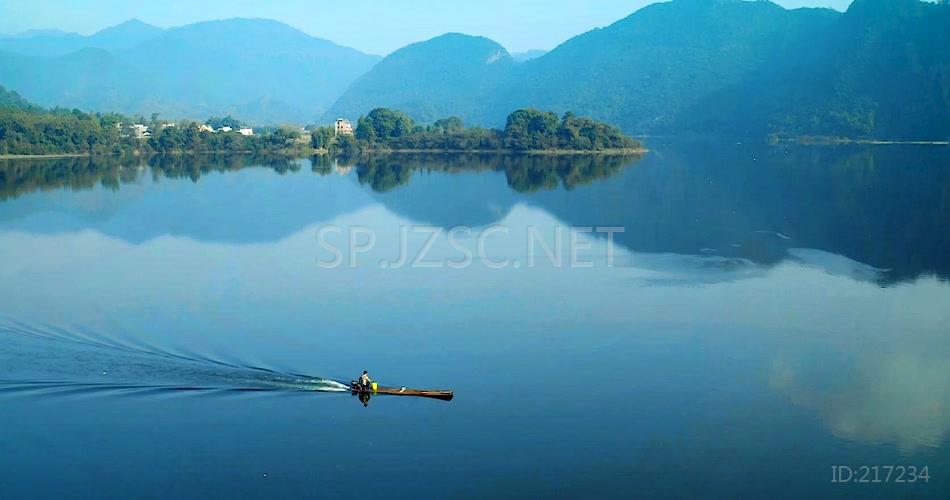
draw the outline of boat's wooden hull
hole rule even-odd
[[[353,392],[358,394],[364,392],[371,395],[382,394],[389,395],[423,397],[451,401],[454,396],[453,390],[427,390],[404,388],[399,388],[379,386],[374,390],[366,391],[362,391],[353,383]]]
[[[454,396],[453,390],[424,390],[404,388],[397,388],[385,387],[379,386],[375,392],[377,394],[383,394],[403,396],[411,396],[433,398],[448,401],[452,400]]]

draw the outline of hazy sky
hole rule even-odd
[[[289,24],[307,33],[367,52],[383,55],[407,44],[452,31],[486,36],[497,41],[513,52],[536,48],[549,49],[575,35],[620,19],[655,0],[292,0],[271,1],[251,0],[0,0],[0,33],[14,33],[30,29],[55,28],[87,34],[132,18],[162,27],[178,26],[198,21],[234,17],[259,17],[273,19]],[[785,7],[820,6],[845,10],[852,0],[774,0]]]

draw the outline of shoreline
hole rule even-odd
[[[13,154],[6,154],[0,155],[0,160],[9,159],[45,159],[68,158],[101,158],[110,157],[147,158],[157,156],[189,156],[212,155],[265,155],[306,156],[307,152],[303,150],[260,151],[246,150],[214,151],[194,151],[174,150],[176,151],[156,152],[130,151],[119,153],[67,153],[45,154],[27,154],[23,155]]]
[[[94,155],[88,153],[61,153],[57,154],[29,154],[25,155],[7,154],[0,155],[0,159],[31,159],[54,158],[70,158],[89,157]]]
[[[811,136],[800,136],[802,137],[784,138],[773,138],[769,141],[773,144],[790,144],[827,146],[842,145],[916,145],[939,146],[946,146],[950,145],[950,140],[899,140],[877,139],[859,139]]]
[[[641,155],[649,152],[647,148],[625,149],[612,149],[592,151],[588,150],[530,150],[520,151],[508,149],[486,150],[418,149],[390,149],[379,148],[362,150],[361,154],[373,155],[396,154],[469,154],[519,156],[618,156]],[[290,152],[286,151],[274,152],[232,151],[172,151],[161,153],[132,153],[134,157],[207,155],[236,155],[269,154],[309,156],[337,156],[324,149],[315,149],[308,153],[304,151]],[[62,153],[60,154],[28,154],[24,155],[10,154],[0,155],[0,160],[31,159],[84,158],[95,158],[123,156],[120,154]]]
[[[559,156],[598,155],[639,155],[649,152],[647,148],[626,149],[586,150],[565,150],[561,149],[547,150],[526,150],[522,151],[507,149],[492,149],[488,150],[482,149],[468,150],[446,149],[400,149],[374,148],[361,150],[362,154],[481,154],[514,155]]]

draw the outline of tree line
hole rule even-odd
[[[0,155],[99,154],[197,152],[248,152],[255,153],[289,151],[297,148],[301,132],[289,127],[273,127],[260,130],[253,136],[241,135],[237,130],[244,125],[232,117],[213,117],[203,123],[188,120],[176,122],[161,120],[156,113],[149,118],[138,116],[126,116],[115,113],[89,113],[74,109],[53,108],[47,109],[29,103],[16,93],[0,87]],[[148,126],[148,136],[139,135],[132,128],[133,123]],[[232,127],[230,132],[210,132],[204,125],[218,130],[222,127]]]
[[[298,138],[302,135],[299,131],[286,127],[273,128],[251,136],[246,136],[239,133],[236,126],[233,131],[225,132],[221,131],[213,132],[201,129],[201,125],[195,122],[184,122],[173,127],[161,128],[146,141],[147,151],[162,153],[191,152],[240,152],[257,153],[291,151],[296,149]]]
[[[568,151],[591,152],[641,149],[641,143],[625,135],[616,127],[568,112],[560,117],[555,113],[529,109],[521,109],[509,114],[504,130],[465,126],[461,118],[451,117],[438,120],[430,125],[417,124],[404,112],[385,108],[378,108],[359,118],[354,135],[337,135],[333,127],[320,127],[311,133],[311,143],[314,148],[332,150],[345,156],[367,150],[472,151],[512,151],[517,152]]]
[[[232,117],[212,117],[203,123],[192,121],[168,122],[153,113],[150,118],[112,113],[90,113],[60,108],[46,109],[29,103],[16,94],[0,87],[0,155],[99,154],[212,152],[229,153],[300,152],[301,131],[290,127],[274,127],[258,130],[255,135],[242,135],[237,131],[245,125]],[[333,127],[318,127],[310,132],[310,146],[344,156],[353,156],[365,151],[383,150],[434,151],[571,151],[590,152],[639,149],[641,144],[608,124],[566,113],[561,117],[551,112],[523,109],[511,113],[503,130],[465,126],[460,117],[448,117],[427,125],[417,124],[404,112],[378,107],[359,119],[354,135],[337,135]],[[133,128],[133,124],[147,126],[148,134]]]

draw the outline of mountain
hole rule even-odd
[[[313,122],[344,91],[351,82],[375,64],[379,58],[321,39],[311,37],[282,23],[259,19],[233,19],[222,21],[205,22],[167,30],[162,35],[120,55],[129,66],[153,73],[164,88],[186,88],[205,101],[210,114],[239,114],[243,119],[261,122],[290,121],[301,123]],[[200,107],[203,103],[196,99],[192,106]],[[267,106],[254,106],[265,102]]]
[[[136,19],[132,19],[115,26],[104,29],[96,33],[88,38],[88,46],[113,51],[124,50],[129,49],[153,39],[157,37],[164,31],[160,28],[144,23]]]
[[[145,88],[145,82],[149,82],[149,75],[127,65],[115,55],[100,49],[86,48],[64,56],[41,58],[0,53],[0,83],[17,91],[32,102],[49,107],[55,106],[74,107],[87,110],[116,111],[134,113],[145,113],[167,109],[175,97],[172,91],[157,87]],[[183,107],[176,110],[183,112],[187,109]]]
[[[133,19],[87,37],[77,35],[47,36],[0,40],[0,83],[45,106],[60,106],[135,114],[159,113],[168,118],[204,118],[210,115],[233,114],[253,123],[312,122],[341,94],[351,82],[375,64],[380,58],[307,35],[282,23],[259,19],[231,19],[199,23],[164,30]]]
[[[789,11],[768,1],[720,0],[676,0],[650,5],[609,26],[576,36],[549,52],[520,64],[506,56],[501,64],[486,64],[487,55],[503,49],[491,40],[449,34],[397,51],[355,82],[331,109],[331,114],[353,117],[379,105],[403,109],[417,120],[424,121],[455,113],[472,123],[498,126],[512,109],[531,107],[560,112],[572,111],[614,123],[631,132],[645,132],[674,127],[681,113],[705,96],[736,85],[785,48],[826,28],[839,14],[832,10],[806,9]]]
[[[51,57],[64,55],[83,48],[88,38],[75,33],[67,33],[50,30],[33,30],[15,35],[0,37],[0,52],[30,56],[40,56]]]
[[[57,30],[31,30],[14,36],[0,37],[0,51],[27,56],[56,57],[64,56],[76,51],[88,48],[95,48],[111,51],[125,50],[158,36],[163,30],[157,27],[149,25],[138,20],[132,19],[116,26],[104,29],[90,36],[84,36],[74,33],[69,33]]]
[[[0,85],[0,108],[11,108],[25,110],[34,109],[35,105],[23,98],[16,92],[8,90]]]
[[[631,132],[652,132],[676,128],[683,111],[703,97],[742,82],[768,61],[784,53],[786,48],[825,30],[840,14],[830,10],[811,9],[790,11],[768,1],[718,0],[676,0],[671,2],[652,4],[605,28],[597,29],[571,39],[540,58],[527,62],[510,86],[507,108],[530,106],[557,111],[571,110],[616,124]]]
[[[450,33],[423,42],[415,43],[394,52],[354,82],[324,116],[327,120],[339,117],[355,118],[377,107],[387,107],[409,111],[416,120],[430,122],[447,116],[458,115],[477,123],[486,121],[493,117],[483,114],[490,109],[485,104],[496,99],[502,84],[516,65],[510,54],[499,44],[486,38]]]
[[[950,139],[950,3],[913,0],[855,0],[845,13],[824,9],[786,9],[766,0],[673,0],[649,5],[608,26],[576,36],[544,55],[510,55],[502,46],[487,38],[451,33],[402,48],[383,59],[310,36],[282,23],[258,19],[233,19],[162,29],[133,20],[86,37],[67,33],[34,33],[0,39],[0,84],[41,105],[148,114],[156,111],[170,118],[231,114],[255,123],[328,121],[338,117],[356,118],[380,106],[402,109],[422,123],[457,114],[471,125],[501,126],[510,111],[527,106],[558,112],[570,111],[615,124],[633,134],[719,133],[737,136],[804,135],[907,139]]]
[[[471,124],[500,126],[509,112],[526,106],[561,112],[569,110],[618,125],[629,133],[717,133],[760,137],[768,134],[838,136],[901,139],[950,139],[950,51],[950,4],[913,0],[856,0],[844,14],[830,9],[786,9],[766,0],[674,0],[650,5],[609,26],[576,36],[542,56],[519,63],[505,58],[505,64],[485,65],[486,54],[501,48],[489,40],[446,34],[457,43],[451,47],[441,37],[399,50],[350,87],[328,114],[354,118],[379,105],[400,108],[422,122],[446,115],[458,115]]]
[[[767,116],[767,124],[771,131],[798,134],[864,136],[912,140],[928,139],[935,140],[950,138],[950,53],[950,4],[937,4],[911,0],[855,0],[828,35],[823,45],[831,49],[820,53],[807,67],[790,71],[768,82],[765,108],[771,111]]]

